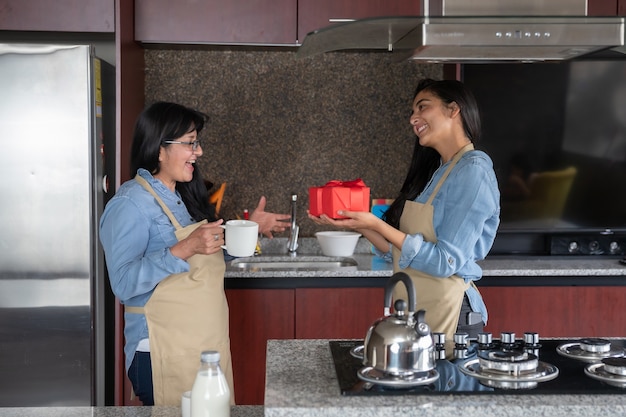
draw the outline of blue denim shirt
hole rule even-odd
[[[482,276],[482,270],[476,262],[485,258],[493,244],[500,221],[500,194],[492,162],[488,155],[481,151],[473,150],[464,154],[452,170],[433,200],[433,224],[437,239],[437,243],[425,242],[421,234],[407,235],[402,247],[399,262],[401,268],[410,267],[436,277],[447,277],[456,274],[467,282],[479,280]],[[436,171],[424,190],[414,201],[425,204],[450,162],[446,162]],[[480,312],[486,325],[488,316],[486,307],[479,293],[471,286],[466,292],[473,311]],[[374,249],[375,253],[391,262],[391,245],[386,253]]]
[[[174,227],[152,195],[133,179],[125,182],[106,206],[100,222],[100,239],[104,249],[110,283],[113,292],[122,304],[130,306],[144,306],[150,297],[158,283],[169,275],[189,271],[189,263],[171,254],[170,247],[177,243]],[[144,169],[140,169],[137,173],[147,181],[170,209],[180,224],[184,227],[195,222],[191,217],[179,195],[169,190],[161,181],[154,179],[150,173]],[[125,314],[125,366],[129,368],[139,341],[148,337],[148,329],[144,314]]]

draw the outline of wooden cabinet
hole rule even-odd
[[[614,16],[618,15],[618,0],[593,0],[588,0],[588,16]],[[625,0],[619,0],[619,1],[623,2]]]
[[[356,19],[379,16],[391,16],[414,15],[416,16],[421,14],[420,0],[298,0],[298,40],[301,44],[308,32],[310,32],[332,24],[331,19]]]
[[[626,325],[626,317],[623,313],[623,307],[626,301],[626,286],[566,286],[544,287],[540,286],[528,287],[479,287],[489,312],[489,321],[485,330],[493,333],[494,337],[498,337],[502,331],[511,331],[520,336],[529,331],[539,332],[540,337],[573,337],[577,336],[594,337],[624,336]]]
[[[182,0],[175,2],[168,0],[135,0],[135,40],[148,43],[187,43],[294,45],[301,43],[307,33],[330,24],[329,19],[360,18],[378,16],[405,15],[420,15],[420,1],[409,0],[260,0],[253,2],[234,0],[227,2],[216,0]]]
[[[116,0],[116,75],[117,95],[116,101],[117,105],[117,135],[119,142],[119,157],[117,177],[119,180],[116,186],[131,178],[136,174],[130,172],[130,152],[125,150],[131,150],[132,140],[135,122],[145,104],[144,90],[145,74],[145,64],[144,51],[139,44],[134,41],[134,0]]]
[[[626,327],[626,317],[621,313],[622,307],[626,301],[626,287],[618,286],[553,286],[503,287],[479,287],[489,312],[489,321],[486,331],[492,332],[496,338],[502,331],[512,331],[520,335],[527,331],[536,331],[543,337],[565,337],[580,336],[597,337],[622,336]],[[362,338],[373,321],[382,316],[384,290],[380,288],[312,288],[296,290],[295,301],[296,328],[295,335],[296,339],[311,338],[329,339],[352,338]]]
[[[384,288],[308,288],[306,289],[296,289],[295,300],[295,314],[296,320],[295,339],[360,339],[364,338],[369,327],[376,319],[383,316]]]
[[[54,1],[46,0],[4,0],[0,8],[0,30],[23,31],[47,31],[113,33],[115,29],[114,8],[115,0],[58,0]]]
[[[134,11],[133,0],[115,0],[115,25],[116,61],[116,134],[119,145],[118,151],[119,158],[116,169],[117,189],[119,184],[130,179],[130,152],[121,151],[131,147],[133,133],[135,121],[144,106],[144,51],[134,40]],[[117,302],[115,312],[116,331],[115,336],[115,380],[114,405],[141,405],[140,401],[133,395],[132,385],[127,377],[124,363],[125,359],[123,350],[124,342],[123,330],[124,326],[124,319],[123,306]]]
[[[260,404],[264,403],[266,350],[267,340],[272,339],[312,338],[335,339],[341,338],[350,339],[363,338],[372,322],[383,315],[383,288],[306,288],[302,289],[226,289],[230,313],[230,335],[236,398],[237,404],[243,405]]]
[[[218,0],[135,0],[135,39],[144,42],[167,43],[207,43],[230,44],[295,44],[297,0],[259,0],[252,2],[241,0],[222,1]]]
[[[588,14],[591,16],[626,16],[626,0],[588,0]]]
[[[237,404],[264,404],[265,379],[266,349],[267,339],[294,339],[295,318],[294,309],[294,289],[263,290],[247,289],[239,290],[226,290],[230,314],[230,334],[235,390],[235,397]]]

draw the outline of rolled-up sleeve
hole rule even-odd
[[[372,253],[388,262],[393,262],[392,250],[392,246],[389,242],[388,249],[385,253],[374,246],[372,244]]]
[[[399,267],[403,269],[409,267],[413,261],[418,255],[421,249],[424,242],[424,238],[422,234],[415,234],[411,235],[407,235],[403,243],[402,249],[398,263]]]

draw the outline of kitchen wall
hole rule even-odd
[[[396,196],[407,172],[415,139],[408,122],[411,102],[416,84],[423,77],[442,78],[442,66],[399,60],[390,53],[331,53],[298,60],[294,51],[276,50],[149,50],[145,51],[146,70],[145,85],[146,104],[161,100],[173,101],[204,111],[210,115],[210,122],[201,135],[204,154],[197,163],[204,177],[215,184],[228,183],[220,214],[225,218],[234,218],[246,208],[252,211],[262,194],[268,198],[267,211],[289,213],[289,200],[292,190],[299,195],[298,219],[302,236],[309,236],[320,229],[306,218],[309,187],[322,185],[331,179],[348,180],[362,178],[375,198],[392,198]]]

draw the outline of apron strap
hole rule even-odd
[[[434,190],[427,200],[426,205],[431,205],[433,200],[435,196],[438,192],[442,185],[453,168],[463,155],[467,152],[474,149],[473,143],[469,143],[456,153],[453,158],[450,165],[446,170],[441,178],[438,182]]]
[[[145,312],[144,307],[132,306],[124,306],[124,309],[126,313],[141,314],[145,314]]]
[[[170,220],[174,226],[176,230],[183,228],[178,222],[169,208],[165,204],[160,197],[159,197],[151,186],[144,178],[137,174],[134,179],[148,191],[154,197]]]

